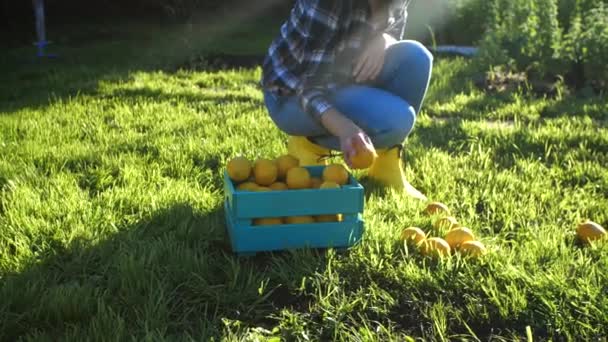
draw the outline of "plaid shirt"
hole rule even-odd
[[[280,34],[272,43],[263,64],[261,86],[279,95],[288,96],[298,95],[303,110],[317,118],[324,112],[333,107],[327,96],[327,91],[341,84],[353,83],[352,70],[354,62],[367,41],[382,33],[388,33],[400,41],[403,37],[407,14],[406,10],[409,0],[394,1],[385,14],[383,22],[376,24],[372,23],[368,0],[297,0],[287,21],[281,26]]]

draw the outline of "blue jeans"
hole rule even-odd
[[[355,123],[370,137],[376,148],[389,148],[402,143],[412,130],[417,114],[420,109],[430,81],[433,57],[429,51],[419,42],[407,40],[398,42],[387,49],[383,68],[373,84],[354,84],[335,89],[329,92],[329,99],[336,109]],[[264,101],[272,119],[279,129],[290,135],[307,137],[315,143],[330,149],[339,150],[340,146],[338,138],[332,135],[316,120],[302,110],[296,96],[278,96],[268,91],[264,91]]]

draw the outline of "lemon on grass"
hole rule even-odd
[[[460,225],[459,224],[456,218],[452,216],[447,216],[439,219],[434,222],[433,226],[438,229],[448,229],[448,230],[456,227]]]
[[[465,227],[457,227],[450,230],[445,236],[445,241],[449,244],[452,249],[457,249],[463,242],[475,240],[475,237],[473,233],[469,228]]]
[[[423,255],[439,256],[441,257],[445,256],[449,256],[451,250],[449,245],[444,239],[437,237],[432,237],[424,240],[420,245],[421,251]]]
[[[460,245],[459,252],[464,255],[467,256],[474,257],[478,257],[483,255],[487,253],[487,252],[486,248],[482,242],[474,240],[470,240],[472,241],[468,241],[464,242]]]
[[[587,243],[591,241],[598,240],[598,239],[607,237],[606,230],[600,225],[592,221],[587,220],[587,221],[580,223],[577,227],[577,237],[583,242]]]
[[[444,204],[440,202],[432,202],[427,205],[425,209],[426,213],[430,215],[441,214],[450,215],[450,211],[448,207]]]
[[[417,227],[408,227],[403,230],[400,237],[402,241],[404,241],[408,243],[412,243],[416,245],[418,245],[423,241],[426,239],[426,235],[424,231],[421,229]]]

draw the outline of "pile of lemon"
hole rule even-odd
[[[311,176],[307,168],[300,167],[298,159],[290,155],[283,155],[275,159],[260,158],[253,162],[245,157],[239,156],[228,161],[226,170],[230,178],[236,185],[236,191],[251,191],[255,192],[272,191],[287,191],[309,189],[326,189],[339,188],[349,182],[349,174],[346,168],[340,164],[331,164],[324,167],[321,178]],[[253,225],[270,225],[327,222],[339,222],[343,220],[341,213],[331,215],[303,216],[258,218],[253,220]]]
[[[459,252],[461,255],[471,257],[479,257],[486,254],[487,250],[484,244],[477,240],[472,230],[467,227],[461,226],[455,217],[451,216],[449,208],[444,204],[440,202],[432,202],[427,205],[425,210],[427,214],[440,217],[432,225],[438,230],[448,230],[443,238],[439,237],[428,237],[426,233],[418,227],[409,227],[404,229],[401,234],[401,239],[407,243],[412,245],[418,248],[422,255],[426,255],[444,257],[450,256],[454,252]]]
[[[417,247],[422,255],[427,255],[445,257],[450,255],[454,252],[459,252],[462,256],[477,257],[485,255],[487,250],[484,244],[476,239],[475,235],[471,229],[460,225],[457,219],[451,215],[449,208],[444,204],[440,202],[431,202],[426,207],[425,212],[430,215],[439,218],[432,224],[437,231],[448,230],[443,238],[439,237],[428,237],[426,233],[418,227],[409,227],[404,229],[401,233],[400,239],[410,245]],[[576,230],[576,236],[581,243],[588,244],[602,240],[608,240],[608,234],[604,228],[599,224],[590,220],[587,220],[578,224]]]

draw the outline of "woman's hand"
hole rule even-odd
[[[364,49],[356,61],[353,71],[353,76],[357,83],[371,81],[375,80],[384,65],[385,53],[387,46],[392,43],[387,34],[381,34],[372,39]]]
[[[340,139],[341,148],[343,152],[343,157],[347,165],[353,169],[352,160],[354,156],[360,153],[368,153],[375,154],[375,150],[372,143],[370,137],[362,131],[358,131],[339,137]]]
[[[322,117],[322,123],[324,126],[330,133],[338,138],[340,142],[340,146],[345,161],[348,166],[352,168],[352,164],[351,160],[353,156],[364,151],[374,151],[374,147],[370,139],[364,131],[360,128],[351,120],[335,109],[331,108]]]

